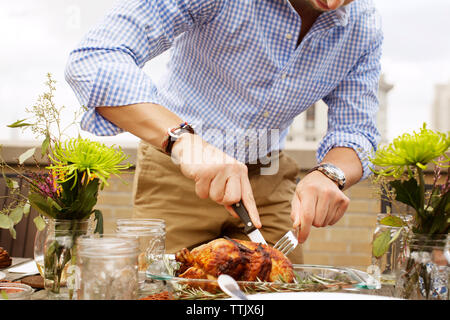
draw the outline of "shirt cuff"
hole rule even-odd
[[[98,136],[107,136],[116,135],[124,131],[96,112],[95,107],[108,107],[123,106],[140,103],[147,103],[151,102],[155,103],[157,95],[157,89],[147,74],[135,65],[127,63],[120,64],[116,63],[101,63],[98,68],[96,77],[87,103],[88,111],[82,115],[81,128]]]
[[[357,154],[361,162],[363,170],[363,174],[360,181],[367,179],[371,174],[369,157],[376,149],[378,137],[374,136],[367,137],[363,134],[353,133],[332,132],[326,134],[322,141],[320,143],[316,155],[318,163],[322,162],[326,154],[334,147],[343,147],[352,148]]]

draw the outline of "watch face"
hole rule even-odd
[[[322,166],[323,168],[326,172],[328,176],[337,182],[341,185],[344,185],[345,183],[345,175],[343,171],[333,165],[329,164],[323,164]]]
[[[327,170],[334,176],[339,179],[343,179],[344,177],[343,172],[339,169],[334,166],[327,165]]]

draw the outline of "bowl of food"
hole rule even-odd
[[[242,240],[226,238],[219,238],[190,250],[183,249],[173,255],[166,255],[164,263],[166,269],[159,273],[152,273],[147,270],[147,282],[159,282],[163,284],[162,289],[171,292],[172,298],[181,300],[218,299],[226,298],[229,296],[221,290],[217,280],[220,274],[228,274],[235,279],[243,292],[248,295],[260,293],[283,292],[326,292],[344,290],[356,291],[368,288],[367,284],[373,280],[370,275],[361,271],[348,268],[325,266],[292,264],[288,258],[279,251],[267,245]]]
[[[0,300],[30,300],[33,292],[33,288],[25,284],[14,282],[10,282],[6,281],[4,282],[0,282]]]

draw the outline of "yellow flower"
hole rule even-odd
[[[426,128],[425,122],[419,133],[415,132],[411,134],[406,133],[393,140],[393,142],[377,150],[374,157],[370,159],[373,164],[381,169],[380,170],[372,169],[375,174],[382,176],[393,176],[395,179],[401,177],[406,171],[411,174],[411,167],[416,167],[424,170],[430,162],[441,165],[445,162],[449,161],[450,159],[446,154],[450,147],[450,132],[445,133],[437,132]],[[438,160],[439,157],[444,159]]]
[[[60,142],[56,143],[51,155],[49,156],[53,164],[47,168],[54,170],[62,183],[74,178],[74,184],[76,183],[79,174],[83,177],[81,179],[83,183],[87,176],[87,182],[97,177],[103,184],[108,185],[107,180],[111,174],[119,175],[120,171],[129,168],[131,164],[122,164],[122,162],[128,158],[122,151],[121,148],[115,150],[114,146],[110,147],[95,141],[91,141],[87,139],[78,138],[76,139],[72,138],[64,144]]]

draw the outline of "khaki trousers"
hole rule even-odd
[[[239,239],[249,240],[243,231],[243,223],[229,214],[224,207],[209,199],[200,199],[195,192],[194,181],[187,178],[182,174],[178,166],[172,162],[171,158],[160,150],[144,142],[140,142],[137,157],[137,163],[133,187],[134,212],[133,216],[137,218],[155,218],[164,219],[166,223],[166,252],[173,253],[183,248],[191,249],[199,245],[224,236]],[[291,202],[294,193],[299,172],[299,168],[295,161],[281,151],[278,160],[279,171],[273,175],[260,175],[260,169],[249,165],[249,177],[262,224],[261,231],[268,244],[273,245],[293,226],[290,218]],[[303,263],[303,256],[300,244],[289,256],[292,263]]]

